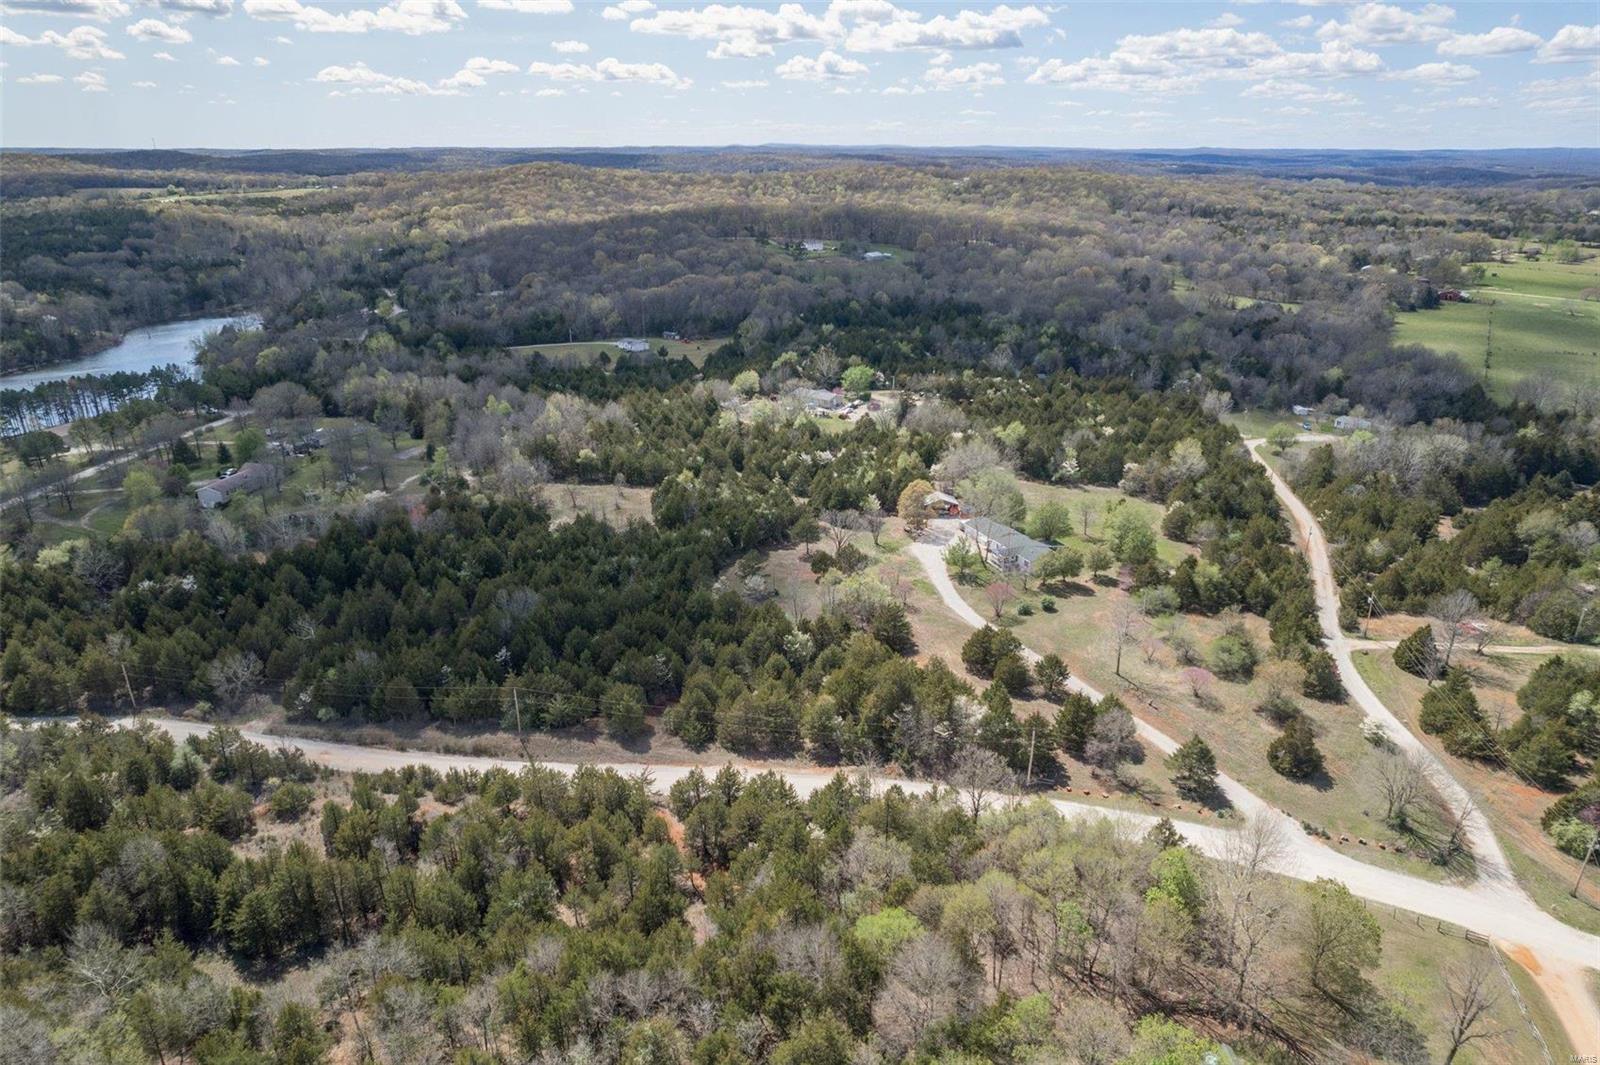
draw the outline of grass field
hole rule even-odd
[[[614,340],[552,344],[524,345],[506,349],[515,355],[530,355],[537,352],[552,360],[572,359],[583,365],[589,365],[602,354],[609,355],[612,361],[626,354],[616,347]],[[729,337],[714,337],[688,341],[670,340],[658,336],[642,338],[648,341],[653,352],[665,346],[671,358],[686,358],[697,367],[702,367],[709,354],[728,341]]]
[[[1532,1028],[1538,1027],[1556,1062],[1573,1061],[1563,1027],[1536,983],[1514,960],[1504,959],[1504,973],[1494,956],[1495,947],[1466,941],[1460,929],[1405,911],[1370,903],[1366,904],[1382,929],[1382,955],[1372,981],[1427,1043],[1425,1060],[1442,1061],[1449,1047],[1446,1035],[1452,1016],[1442,982],[1443,974],[1477,965],[1488,966],[1492,977],[1489,985],[1496,998],[1481,1027],[1498,1035],[1468,1044],[1454,1060],[1462,1065],[1544,1061],[1544,1053]],[[1527,1005],[1533,1022],[1522,1015],[1509,983],[1513,982]]]
[[[651,503],[653,491],[647,488],[607,485],[554,483],[546,486],[543,496],[550,508],[553,525],[573,520],[578,514],[588,514],[621,529],[633,520],[651,521],[652,517]]]
[[[1389,652],[1356,652],[1355,665],[1377,696],[1429,746],[1473,797],[1489,819],[1518,879],[1541,907],[1562,921],[1589,932],[1600,934],[1600,886],[1587,881],[1581,900],[1569,895],[1579,863],[1556,849],[1539,826],[1540,815],[1557,796],[1527,784],[1499,767],[1447,755],[1435,738],[1415,727],[1425,682],[1398,669]],[[1537,655],[1466,655],[1459,661],[1472,674],[1474,691],[1481,709],[1492,722],[1498,718],[1508,726],[1520,716],[1514,693],[1544,658]]]
[[[1501,393],[1528,374],[1547,372],[1566,382],[1600,382],[1600,302],[1580,299],[1582,290],[1600,286],[1600,257],[1578,264],[1525,261],[1487,264],[1484,282],[1468,286],[1474,297],[1473,303],[1445,303],[1435,310],[1401,313],[1396,316],[1396,342],[1421,344],[1460,357],[1474,372],[1484,372],[1486,350],[1490,351],[1486,377],[1492,389]]]
[[[1072,533],[1053,541],[1084,552],[1097,544],[1107,514],[1113,506],[1131,507],[1157,529],[1157,553],[1163,562],[1172,566],[1194,551],[1194,547],[1159,536],[1160,523],[1165,509],[1156,503],[1132,497],[1116,489],[1089,486],[1083,487],[1070,487],[1023,480],[1020,485],[1024,499],[1030,513],[1044,502],[1057,502],[1066,504],[1072,516],[1074,529]],[[1084,531],[1082,509],[1086,504],[1091,510],[1088,536]]]

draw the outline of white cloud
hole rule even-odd
[[[64,80],[63,75],[43,73],[42,74],[24,75],[13,80],[18,84],[57,84]]]
[[[609,57],[592,64],[535,62],[528,66],[526,73],[556,81],[601,82],[643,82],[678,89],[688,88],[692,83],[691,79],[680,76],[663,63],[628,63]]]
[[[746,79],[740,80],[724,81],[720,83],[723,88],[735,90],[745,90],[769,87],[769,82],[763,79]]]
[[[1416,10],[1407,10],[1400,7],[1381,3],[1363,3],[1353,8],[1347,13],[1344,21],[1330,20],[1317,31],[1318,38],[1327,41],[1341,41],[1357,45],[1389,45],[1438,41],[1452,35],[1446,27],[1455,17],[1455,11],[1448,6],[1430,3]]]
[[[566,95],[565,90],[557,88],[545,88],[537,91],[534,95],[537,97],[558,97]]]
[[[715,42],[708,55],[714,58],[748,58],[772,55],[777,44],[811,41],[853,52],[919,49],[984,49],[1021,46],[1021,30],[1048,26],[1048,16],[1035,5],[1014,8],[1003,4],[987,11],[960,10],[953,15],[938,14],[930,19],[885,0],[834,0],[824,9],[808,8],[797,3],[785,3],[774,9],[716,3],[697,8],[659,10],[649,16],[634,18],[629,25],[633,31]],[[626,1],[602,12],[606,18],[620,19],[628,13]]]
[[[515,63],[480,56],[470,58],[459,71],[450,77],[439,82],[440,89],[451,90],[482,86],[488,76],[517,73],[520,69]]]
[[[129,4],[121,0],[5,0],[3,7],[4,13],[32,13],[62,15],[106,21],[127,16],[130,12]]]
[[[655,5],[651,0],[621,0],[620,3],[605,7],[602,11],[602,17],[607,20],[614,21],[622,21],[631,17],[653,9]]]
[[[573,0],[477,0],[478,6],[483,9],[509,11],[522,14],[567,14],[574,10]]]
[[[152,18],[144,18],[128,26],[125,31],[131,36],[141,41],[159,41],[171,44],[181,44],[190,43],[193,39],[192,33],[180,27]]]
[[[551,48],[559,54],[582,54],[590,51],[590,47],[587,43],[576,40],[551,41]]]
[[[1005,84],[1000,65],[992,62],[983,62],[964,67],[957,67],[935,62],[924,73],[921,79],[932,88],[942,90],[959,88],[978,89]]]
[[[1478,77],[1480,73],[1476,68],[1462,64],[1443,62],[1430,62],[1410,69],[1392,72],[1384,76],[1392,79],[1407,80],[1438,86],[1447,86],[1464,84]]]
[[[79,85],[82,91],[88,93],[99,93],[109,91],[104,75],[94,71],[86,71],[72,78],[74,82]]]
[[[1180,28],[1156,34],[1123,36],[1109,55],[1085,58],[1072,63],[1053,58],[1040,65],[1028,78],[1029,83],[1070,85],[1093,90],[1127,92],[1191,92],[1204,82],[1220,79],[1270,79],[1337,78],[1378,72],[1384,68],[1381,57],[1343,42],[1329,41],[1316,52],[1287,52],[1268,34],[1225,28]]]
[[[170,53],[165,51],[160,51],[152,54],[154,59],[166,62],[176,62],[176,57]]]
[[[1527,108],[1538,111],[1564,113],[1579,113],[1591,117],[1600,117],[1600,68],[1594,68],[1586,74],[1562,78],[1538,79],[1523,85],[1519,91]]]
[[[273,43],[286,46],[292,46],[294,42],[286,36],[278,35],[272,38]]]
[[[252,65],[259,67],[265,67],[270,65],[270,60],[262,56],[255,56],[252,61]]]
[[[1241,95],[1248,98],[1285,99],[1305,103],[1348,104],[1357,102],[1357,98],[1348,93],[1320,88],[1305,82],[1270,78],[1248,87]]]
[[[1437,49],[1440,55],[1463,57],[1477,57],[1500,56],[1529,51],[1538,47],[1544,42],[1537,34],[1512,26],[1500,26],[1480,34],[1458,34],[1441,42]]]
[[[133,88],[146,89],[152,89],[157,87],[157,83],[150,81],[136,81],[132,83]]]
[[[987,12],[963,10],[953,17],[939,15],[925,21],[912,17],[895,17],[881,21],[863,21],[851,30],[844,43],[847,49],[853,51],[889,51],[932,48],[983,49],[1019,47],[1023,44],[1020,31],[1048,26],[1049,18],[1042,10],[1031,5],[1019,8],[1001,5]]]
[[[815,57],[797,55],[777,67],[775,71],[779,77],[790,80],[824,81],[851,78],[867,73],[868,69],[865,64],[840,55],[832,50],[825,50]]]
[[[1242,17],[1232,12],[1225,12],[1210,21],[1209,26],[1213,28],[1230,28],[1242,25],[1245,21]]]
[[[1570,24],[1562,27],[1540,50],[1534,62],[1547,63],[1576,62],[1600,56],[1600,24],[1589,26]]]
[[[228,55],[222,55],[215,59],[216,64],[220,66],[235,67],[240,65],[239,61],[233,57]]]
[[[62,49],[69,58],[81,60],[121,60],[125,55],[108,47],[106,32],[91,26],[79,26],[64,34],[49,29],[36,38],[30,38],[0,25],[0,44],[16,47],[50,46]]]
[[[234,0],[154,0],[155,4],[164,9],[187,14],[196,13],[214,17],[221,17],[231,14]]]
[[[387,30],[412,35],[447,31],[467,16],[457,0],[394,0],[378,9],[348,9],[335,11],[302,3],[298,0],[244,0],[243,10],[254,19],[292,22],[297,28],[311,32],[332,33],[363,33],[375,30]]]
[[[1281,21],[1280,25],[1286,28],[1301,30],[1310,29],[1314,24],[1314,17],[1308,14]]]
[[[316,82],[344,86],[340,93],[392,95],[432,95],[436,91],[424,81],[384,74],[373,70],[362,61],[349,66],[334,65],[323,68],[312,80]]]

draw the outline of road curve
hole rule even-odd
[[[1476,861],[1479,877],[1486,886],[1533,905],[1518,883],[1486,817],[1434,753],[1376,695],[1356,668],[1352,652],[1357,643],[1346,636],[1339,623],[1340,603],[1329,548],[1319,522],[1281,476],[1266,462],[1259,450],[1264,440],[1246,440],[1251,457],[1264,468],[1281,503],[1288,513],[1312,572],[1319,624],[1346,691],[1368,719],[1381,726],[1396,746],[1417,758],[1430,777],[1432,783],[1453,813],[1469,810],[1465,832]]]
[[[1575,1046],[1600,1046],[1600,1012],[1585,970],[1600,968],[1600,937],[1573,929],[1538,908],[1515,879],[1484,818],[1475,811],[1468,829],[1481,877],[1469,886],[1442,885],[1363,862],[1306,836],[1297,821],[1222,773],[1218,783],[1236,809],[1252,818],[1278,824],[1283,847],[1276,871],[1302,880],[1332,877],[1363,898],[1441,919],[1491,937],[1546,962],[1537,979],[1552,992],[1552,1001],[1565,1004],[1560,1017]],[[1342,657],[1334,652],[1342,675],[1355,681],[1346,687],[1364,692],[1369,702],[1357,702],[1369,716],[1381,721],[1399,746],[1415,745],[1438,770],[1436,784],[1448,802],[1466,800],[1466,794],[1437,761],[1387,709],[1355,671],[1346,646]],[[980,628],[989,622],[959,595],[943,561],[943,542],[915,541],[909,547],[947,608],[967,624]],[[1331,618],[1337,634],[1338,603],[1324,540],[1314,518],[1269,467],[1276,488],[1293,514],[1298,507],[1320,546],[1328,601],[1319,582],[1318,597],[1319,617]],[[1171,753],[1178,743],[1136,715],[1138,733],[1160,751]],[[1214,857],[1227,857],[1227,829],[1216,828],[1206,840],[1193,839],[1200,850]],[[929,526],[935,538],[948,538],[955,523],[936,521]],[[1096,700],[1103,694],[1073,676],[1068,685]],[[1039,655],[1024,647],[1024,655],[1035,662]]]
[[[1555,958],[1573,968],[1592,967],[1600,957],[1600,937],[1573,930],[1534,908],[1495,912],[1476,889],[1437,884],[1361,862],[1326,847],[1308,846],[1297,825],[1274,867],[1281,874],[1308,881],[1327,876],[1345,882],[1355,894],[1391,906],[1430,916],[1528,948],[1533,954]],[[515,773],[531,763],[513,759],[379,748],[312,739],[284,737],[244,728],[243,738],[274,748],[299,749],[310,761],[339,771],[377,773],[410,765],[425,765],[439,771],[485,771],[499,767]],[[1105,818],[1140,833],[1159,820],[1153,815],[1110,809],[1064,799],[1048,800],[1061,816],[1074,819]],[[690,765],[635,762],[582,763],[628,775],[648,774],[653,789],[666,790],[696,767]],[[774,772],[805,798],[834,779],[837,772],[823,769],[773,768],[734,762],[735,767],[748,772]],[[1226,858],[1234,831],[1223,827],[1182,822],[1175,826],[1198,850],[1213,857]],[[207,735],[215,727],[207,723],[158,717],[142,718],[179,740]],[[932,781],[869,775],[869,782],[876,792],[897,786],[911,794],[926,794],[937,785]],[[563,773],[572,773],[581,763],[540,761],[532,763]]]

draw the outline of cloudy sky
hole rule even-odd
[[[216,147],[637,145],[758,143],[1043,145],[1101,147],[1486,147],[1600,145],[1600,28],[1595,1],[1441,4],[1222,2],[1003,4],[861,0],[784,4],[550,0],[0,0],[0,144],[18,146]]]

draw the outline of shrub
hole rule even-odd
[[[1419,717],[1419,727],[1428,734],[1444,735],[1463,727],[1480,731],[1484,726],[1481,712],[1465,673],[1459,669],[1450,669],[1445,675],[1443,682],[1423,695]]]
[[[280,784],[274,791],[268,803],[270,812],[276,820],[283,822],[298,821],[309,809],[314,799],[313,789],[304,784],[291,781]]]
[[[1214,754],[1207,744],[1196,735],[1172,753],[1166,760],[1165,764],[1172,773],[1172,781],[1179,794],[1192,799],[1204,799],[1215,793],[1217,772]]]
[[[1289,722],[1283,733],[1269,744],[1267,754],[1269,765],[1282,776],[1297,780],[1304,780],[1322,771],[1324,767],[1322,755],[1316,746],[1311,726],[1308,720],[1302,715]]]
[[[1425,624],[1400,641],[1393,653],[1394,662],[1402,669],[1417,676],[1430,679],[1437,674],[1439,656],[1431,625]]]
[[[1040,606],[1041,610],[1047,613],[1054,613],[1056,610],[1056,600],[1050,596],[1045,596],[1041,599]]]
[[[1158,586],[1144,588],[1136,593],[1134,597],[1136,603],[1143,614],[1152,617],[1165,617],[1176,613],[1179,608],[1179,594],[1169,585],[1156,585]]]
[[[1018,606],[1016,611],[1019,617],[1028,617],[1034,615],[1034,609],[1031,604],[1024,602]]]
[[[994,681],[1002,686],[1010,695],[1020,695],[1027,690],[1032,681],[1032,676],[1028,666],[1017,653],[1007,653],[996,661],[993,673]]]
[[[1288,694],[1280,690],[1274,690],[1268,694],[1256,708],[1257,712],[1262,714],[1275,725],[1282,727],[1302,716],[1300,708]]]
[[[1589,850],[1594,844],[1597,832],[1595,828],[1574,818],[1567,818],[1556,822],[1550,826],[1549,833],[1557,848],[1572,857],[1582,860],[1587,856]]]
[[[1259,660],[1259,654],[1253,640],[1242,626],[1234,625],[1212,643],[1209,657],[1213,672],[1227,680],[1245,682],[1252,678]]]
[[[1302,694],[1307,697],[1327,702],[1339,702],[1344,698],[1344,690],[1332,655],[1324,649],[1314,649],[1307,652],[1302,662],[1305,671],[1301,686]]]

